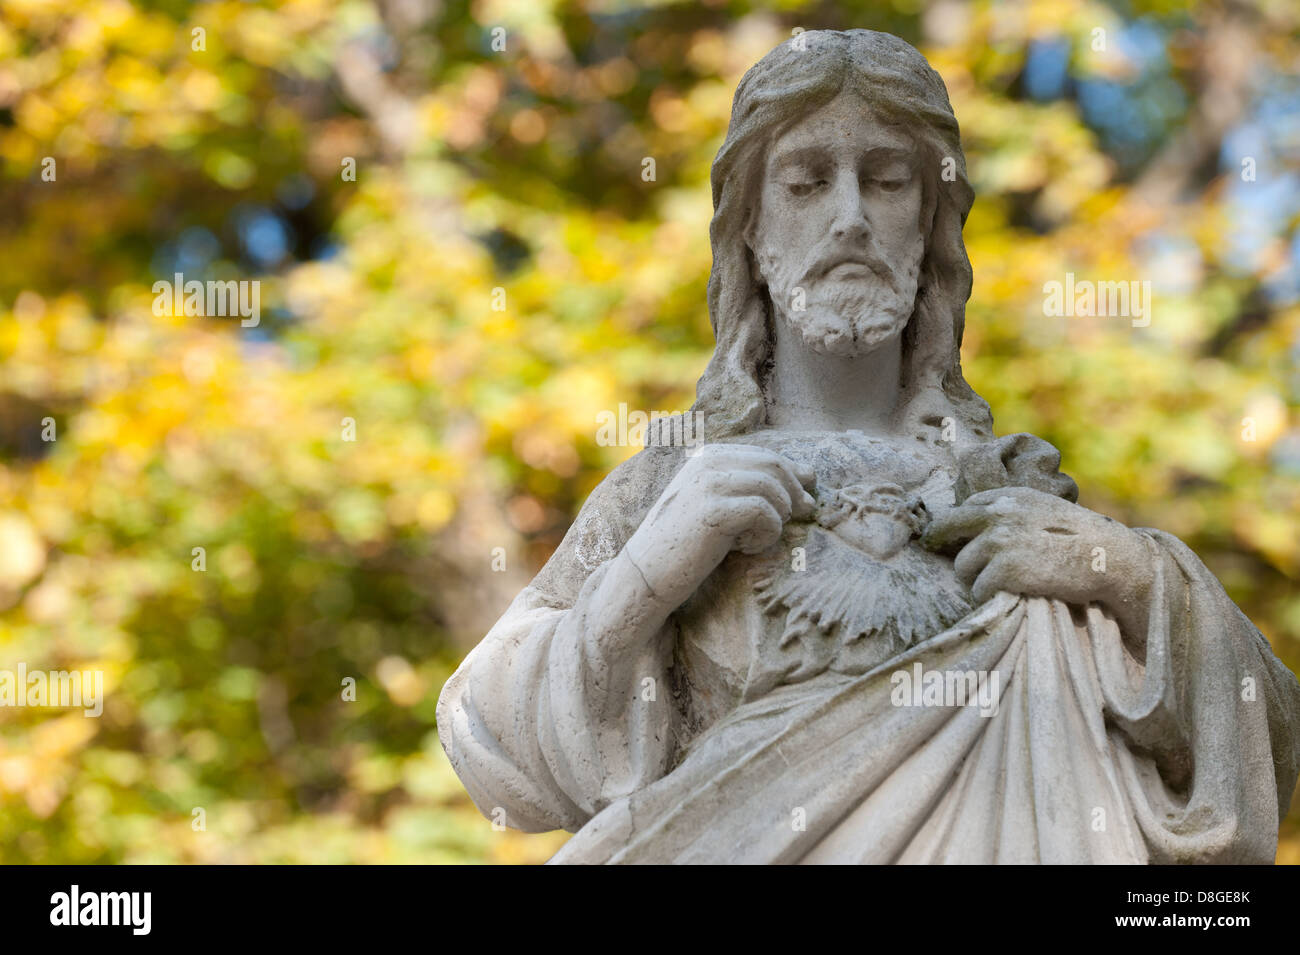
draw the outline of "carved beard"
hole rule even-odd
[[[855,276],[842,278],[834,275],[812,278],[810,269],[801,264],[790,266],[791,255],[767,251],[756,256],[761,274],[765,279],[778,317],[799,332],[805,344],[816,351],[837,357],[852,358],[867,355],[902,330],[914,311],[925,239],[918,234],[913,248],[901,264],[886,263],[873,254],[872,277]],[[796,289],[802,289],[803,310],[796,309]]]

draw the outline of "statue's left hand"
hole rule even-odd
[[[935,517],[922,536],[923,545],[938,552],[955,553],[954,568],[957,575],[971,590],[973,598],[981,603],[1000,591],[1053,598],[1081,606],[1096,602],[1107,608],[1133,637],[1144,638],[1148,596],[1154,573],[1151,552],[1140,534],[1114,520],[1052,494],[1025,487],[1009,487],[980,492]]]

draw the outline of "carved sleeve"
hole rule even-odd
[[[610,646],[621,622],[632,625],[639,608],[610,606],[610,595],[635,594],[644,582],[621,550],[678,466],[681,458],[669,448],[643,451],[613,472],[593,493],[553,557],[447,682],[438,704],[438,732],[450,759],[480,811],[523,831],[576,830],[609,803],[660,778],[671,763],[676,714],[667,680],[673,649],[672,634],[662,631],[650,643],[612,654]]]

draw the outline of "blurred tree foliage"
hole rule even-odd
[[[4,861],[542,861],[564,837],[497,832],[468,804],[435,738],[434,705],[442,681],[554,547],[586,494],[628,450],[596,445],[596,412],[619,407],[684,410],[711,346],[704,295],[709,264],[707,176],[740,74],[793,29],[868,27],[896,33],[921,47],[948,82],[979,198],[965,232],[976,275],[964,349],[968,379],[992,403],[1000,432],[1031,430],[1056,443],[1087,504],[1130,524],[1171,530],[1198,551],[1293,669],[1300,666],[1300,237],[1300,9],[1292,1],[1080,0],[641,4],[619,0],[213,0],[0,0],[0,668],[103,668],[110,692],[102,719],[56,709],[0,709],[0,858]],[[1152,322],[1044,318],[1043,284],[1078,279],[1153,281]],[[179,271],[189,279],[260,279],[262,321],[153,313],[153,283]],[[1300,804],[1288,820],[1278,861],[1300,862]]]

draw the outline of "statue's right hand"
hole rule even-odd
[[[816,505],[809,491],[816,479],[813,471],[772,450],[748,445],[720,443],[702,446],[687,459],[624,548],[653,592],[673,609],[689,597],[729,552],[759,553],[778,541],[786,521],[810,517]]]

